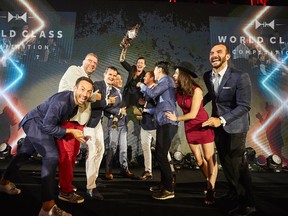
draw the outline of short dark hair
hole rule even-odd
[[[162,68],[163,72],[168,75],[169,74],[170,64],[169,62],[165,61],[158,61],[157,63],[156,61],[155,67],[157,67]]]
[[[145,58],[141,56],[142,57],[138,57],[136,61],[137,64],[138,60],[144,60],[145,65],[146,63],[146,59]]]
[[[75,85],[78,86],[81,81],[86,81],[93,85],[93,81],[89,78],[84,76],[80,77],[76,80],[76,81]]]

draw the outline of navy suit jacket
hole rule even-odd
[[[36,119],[40,130],[45,134],[53,136],[57,138],[62,138],[66,133],[66,129],[61,127],[61,122],[67,121],[77,113],[78,107],[79,106],[75,106],[74,97],[74,91],[64,91],[55,94],[39,105],[35,108],[28,112],[24,117],[19,124],[19,130],[29,119]],[[42,134],[29,134],[30,136],[34,136],[40,138]],[[30,132],[33,133],[33,131]]]
[[[123,106],[124,105],[122,99],[121,92],[119,93],[117,89],[114,87],[113,87],[110,92],[111,96],[117,96],[115,103],[108,108],[104,110],[105,115],[108,119],[108,128],[111,127],[113,121],[113,117],[116,116],[118,117],[118,126],[122,126],[126,125],[128,121],[127,116],[120,116],[119,114],[120,110]]]
[[[109,107],[107,104],[106,98],[106,94],[107,88],[106,84],[104,80],[100,80],[102,81],[95,81],[94,84],[94,90],[99,90],[99,92],[102,95],[101,100],[97,100],[96,102],[91,103],[91,115],[89,120],[86,126],[89,127],[93,128],[97,126],[97,125],[102,119],[103,114],[103,110],[108,106]]]
[[[217,96],[214,92],[212,78],[212,70],[205,72],[203,76],[204,81],[208,91],[203,100],[203,104],[205,105],[212,100],[212,117],[217,117],[222,116],[226,121],[226,125],[224,126],[224,130],[229,133],[238,133],[247,132],[249,129],[250,121],[249,112],[251,108],[251,93],[252,89],[251,85],[251,81],[248,73],[239,71],[235,69],[228,67],[223,77],[219,87]]]

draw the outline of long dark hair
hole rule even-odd
[[[201,89],[202,89],[200,85],[195,81],[193,77],[185,72],[184,72],[179,69],[178,68],[179,72],[178,77],[178,82],[177,91],[178,91],[183,94],[186,94],[192,97],[193,97],[194,93],[195,86],[200,88]]]

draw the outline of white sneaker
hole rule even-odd
[[[73,215],[62,210],[55,204],[48,212],[43,210],[43,209],[42,207],[39,213],[38,216],[71,216]]]
[[[16,195],[21,193],[21,190],[17,188],[16,187],[14,183],[10,182],[7,183],[9,184],[3,185],[0,184],[0,192],[3,192],[10,195]]]

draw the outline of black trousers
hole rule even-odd
[[[172,141],[177,132],[178,128],[178,126],[170,124],[166,124],[161,126],[157,126],[156,131],[156,145],[155,150],[156,160],[159,166],[161,177],[161,182],[166,190],[170,191],[174,191],[173,184],[172,186],[173,177],[171,169],[170,164],[167,157]]]
[[[240,205],[247,206],[255,206],[252,184],[251,176],[245,152],[245,145],[247,133],[240,133],[230,134],[225,131],[222,126],[215,129],[215,142],[220,162],[222,166],[224,174],[228,182],[230,188],[237,194],[239,199]]]

